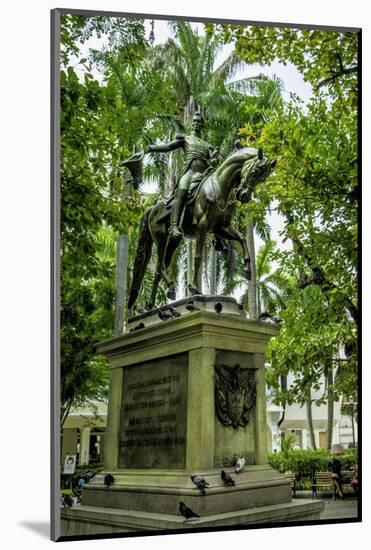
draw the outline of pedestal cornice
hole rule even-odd
[[[108,357],[111,368],[120,367],[188,351],[202,347],[252,353],[264,353],[269,339],[277,335],[280,328],[275,324],[236,318],[236,316],[224,314],[219,314],[203,311],[193,312],[193,313],[133,332],[129,332],[119,336],[101,342],[96,345],[97,352]]]

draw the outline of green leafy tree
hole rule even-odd
[[[313,87],[314,97],[306,108],[295,97],[289,104],[279,106],[265,124],[257,141],[269,156],[278,160],[277,167],[268,188],[256,189],[259,200],[268,207],[274,201],[286,221],[285,240],[291,239],[292,249],[280,253],[277,259],[288,277],[295,281],[287,308],[283,314],[283,329],[272,345],[274,351],[275,377],[290,370],[298,375],[293,387],[281,392],[281,403],[298,401],[312,405],[311,390],[318,387],[318,377],[322,375],[327,379],[327,389],[320,401],[338,399],[342,395],[352,395],[356,399],[356,355],[339,361],[339,347],[345,344],[355,349],[358,317],[357,298],[357,205],[358,192],[357,171],[357,33],[349,33],[232,26],[224,25],[208,29],[223,42],[233,41],[237,54],[248,63],[262,62],[268,64],[274,61],[293,63]],[[255,128],[251,125],[244,128],[246,135],[255,138]]]
[[[347,97],[350,92],[353,96],[351,100],[355,106],[354,96],[357,92],[357,79],[358,65],[357,61],[359,32],[347,32],[286,28],[266,26],[207,25],[209,35],[217,35],[220,40],[225,43],[233,42],[238,57],[250,64],[256,63],[269,65],[275,60],[285,64],[289,62],[296,66],[303,75],[305,81],[310,82],[316,91],[328,87],[333,95]]]
[[[199,35],[197,30],[193,29],[190,23],[178,21],[171,24],[174,36],[165,43],[154,48],[154,63],[158,70],[165,71],[168,75],[173,89],[178,99],[179,118],[180,126],[185,128],[189,126],[195,112],[199,109],[206,117],[206,123],[205,134],[213,145],[220,147],[227,133],[231,136],[228,142],[227,151],[230,152],[233,146],[233,136],[237,136],[238,122],[234,100],[236,95],[229,92],[226,86],[227,80],[232,77],[237,69],[243,62],[233,53],[220,65],[215,69],[216,59],[221,47],[217,41],[205,35]],[[177,160],[171,162],[172,169],[170,176],[172,183],[178,179],[182,164],[181,159],[182,152],[173,152],[169,158]],[[191,268],[193,255],[192,242],[187,241],[187,283],[191,283],[192,277]],[[215,259],[211,259],[211,264],[215,266]]]
[[[130,226],[137,223],[138,213],[142,211],[141,198],[136,194],[124,203],[120,202],[121,171],[120,166],[122,151],[115,135],[111,130],[111,124],[123,111],[123,106],[118,106],[112,87],[100,85],[88,71],[81,81],[71,66],[61,72],[61,319],[61,422],[65,420],[71,406],[105,396],[107,377],[101,359],[96,358],[93,347],[94,343],[111,335],[113,328],[113,308],[112,291],[114,283],[114,263],[102,259],[99,254],[98,233],[105,224],[119,231],[127,231]]]

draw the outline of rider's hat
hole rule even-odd
[[[197,111],[194,113],[193,120],[198,120],[202,122],[203,124],[204,120],[204,119],[200,111]]]

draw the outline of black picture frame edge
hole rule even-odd
[[[121,12],[101,10],[90,10],[61,8],[54,8],[60,14],[67,14],[87,16],[100,16],[119,17],[163,20],[168,21],[176,20],[205,23],[229,24],[261,26],[265,27],[270,26],[300,29],[316,29],[324,31],[349,32],[357,32],[362,29],[358,27],[349,27],[312,24],[289,23],[246,20],[241,20],[218,18],[212,18],[193,16],[185,16],[166,14],[167,15],[159,14],[140,13],[128,12]]]
[[[51,323],[51,409],[50,414],[51,436],[51,464],[50,471],[51,478],[50,534],[51,540],[57,541],[60,536],[60,443],[61,436],[60,431],[60,297],[60,172],[60,104],[59,100],[60,78],[60,10],[51,10],[51,121],[50,125],[51,139],[51,187],[50,191],[51,203],[51,239],[50,243],[51,259],[51,311],[50,315]]]
[[[203,532],[231,531],[279,527],[327,525],[342,523],[362,523],[362,407],[358,407],[357,437],[359,462],[358,466],[360,485],[358,500],[358,513],[356,518],[344,518],[337,520],[314,520],[256,525],[187,529],[174,531],[170,530],[91,535],[60,536],[60,448],[61,442],[60,419],[60,257],[60,132],[60,105],[59,100],[60,78],[60,16],[66,14],[89,16],[104,16],[149,19],[183,21],[206,23],[271,26],[283,28],[305,29],[340,32],[358,33],[358,87],[359,91],[358,104],[358,170],[359,192],[358,224],[359,228],[358,238],[359,250],[361,250],[362,195],[361,191],[362,175],[362,28],[307,24],[209,18],[188,16],[170,15],[61,8],[55,8],[50,11],[51,17],[51,118],[50,122],[51,144],[51,239],[50,243],[51,261],[51,311],[50,315],[51,323],[51,407],[50,411],[51,435],[50,502],[50,539],[57,542],[119,538]],[[362,256],[360,251],[358,257],[359,320],[358,331],[358,355],[359,359],[358,376],[358,402],[362,403],[362,302],[361,298],[362,278]]]

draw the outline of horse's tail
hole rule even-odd
[[[152,246],[153,241],[149,229],[148,219],[153,207],[149,207],[144,213],[141,224],[136,254],[133,271],[128,306],[129,310],[133,306],[138,296],[142,281],[151,256]]]

